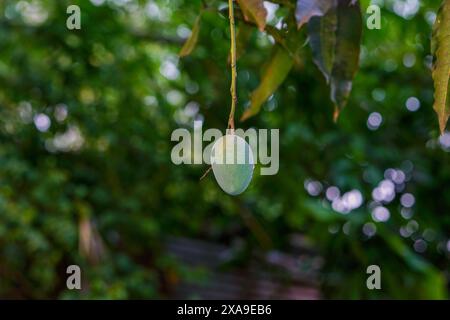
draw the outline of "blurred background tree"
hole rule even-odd
[[[229,33],[226,1],[208,1],[200,19],[197,45],[190,55],[182,59],[177,56],[204,4],[199,0],[20,0],[3,0],[0,5],[0,297],[9,298],[166,298],[181,280],[203,278],[200,272],[176,261],[164,247],[167,236],[195,238],[235,247],[232,263],[245,264],[255,252],[290,251],[291,234],[300,234],[322,259],[319,277],[321,296],[329,298],[447,298],[449,285],[450,229],[449,165],[450,132],[439,136],[433,105],[433,86],[431,75],[430,36],[439,1],[372,1],[382,7],[382,30],[367,30],[364,13],[370,1],[361,1],[363,28],[360,65],[350,98],[337,123],[332,122],[332,105],[327,84],[312,59],[304,27],[298,33],[294,65],[286,80],[264,105],[260,113],[236,127],[280,128],[280,172],[274,176],[255,176],[249,188],[242,196],[230,197],[222,192],[211,175],[199,182],[207,166],[175,165],[170,162],[171,132],[178,127],[192,128],[193,120],[203,120],[203,128],[226,128],[229,109]],[[275,45],[273,37],[239,20],[237,24],[240,39],[238,69],[238,118],[244,113],[251,92],[260,84],[262,66],[267,62]],[[268,26],[276,26],[293,15],[292,8],[266,1]],[[83,267],[83,291],[67,291],[65,268],[72,263]],[[366,289],[366,267],[372,263],[382,267],[382,291]],[[82,30],[66,30],[66,7],[73,3],[81,7]]]

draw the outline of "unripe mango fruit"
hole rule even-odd
[[[214,175],[220,187],[227,193],[231,195],[236,195],[240,194],[246,190],[252,178],[254,167],[254,159],[252,150],[249,144],[242,138],[234,134],[228,134],[218,139],[214,144],[211,151],[211,164]]]

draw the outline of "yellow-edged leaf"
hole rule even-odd
[[[279,86],[285,79],[293,65],[293,59],[286,50],[279,46],[275,46],[275,51],[272,57],[264,71],[260,85],[252,92],[250,106],[244,113],[241,118],[241,122],[258,113],[263,103],[276,91]]]
[[[200,22],[201,16],[199,15],[196,19],[193,26],[191,33],[191,34],[184,44],[179,54],[180,57],[184,57],[190,55],[191,53],[194,49],[197,43],[200,29]]]
[[[263,0],[237,0],[244,16],[245,20],[250,21],[256,23],[260,31],[264,30],[266,23],[267,10],[265,9]]]
[[[450,0],[444,0],[440,8],[433,28],[432,45],[432,52],[434,56],[434,60],[432,74],[435,89],[434,98],[434,109],[438,115],[440,131],[443,133],[450,115]]]

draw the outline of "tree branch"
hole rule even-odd
[[[237,68],[236,65],[236,37],[235,26],[234,13],[233,0],[229,0],[229,10],[230,30],[230,34],[231,44],[230,48],[231,62],[231,85],[230,89],[231,99],[231,108],[228,123],[228,128],[234,129],[234,116],[237,102],[236,87]]]

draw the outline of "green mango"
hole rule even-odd
[[[218,139],[214,144],[211,151],[211,164],[214,175],[220,187],[227,193],[231,195],[236,195],[240,194],[246,190],[252,178],[254,167],[254,159],[252,150],[249,144],[242,138],[234,134],[228,134]]]

